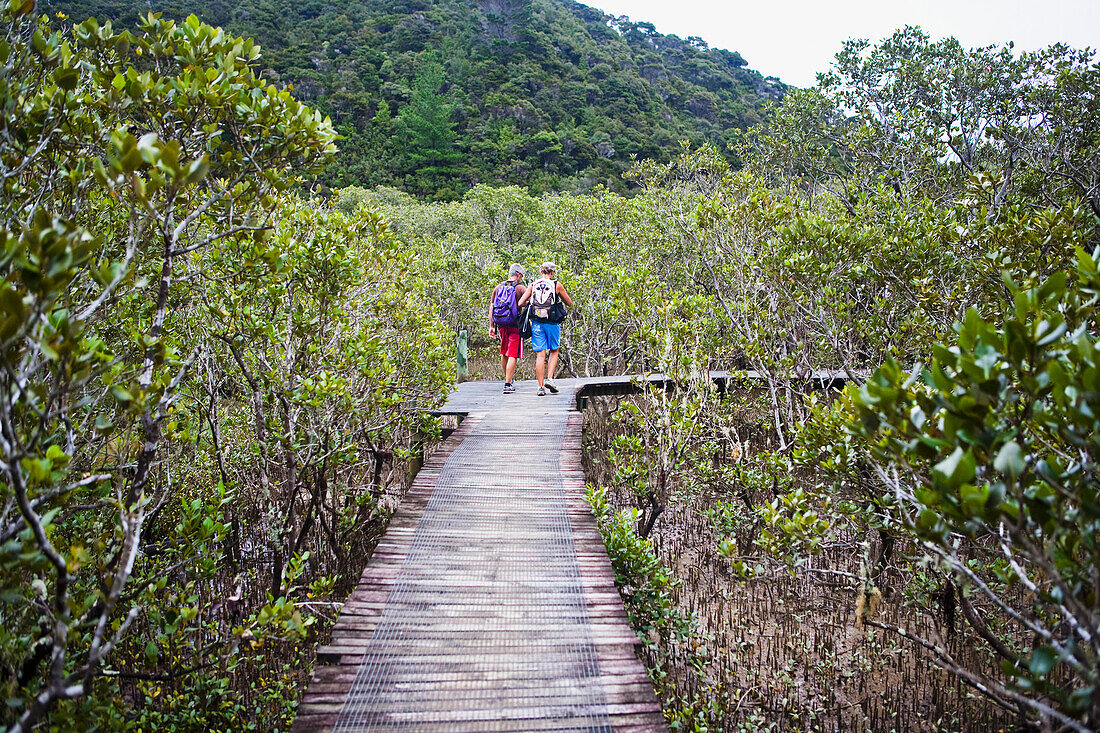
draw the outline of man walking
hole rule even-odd
[[[518,360],[522,358],[523,342],[519,332],[519,312],[518,301],[527,294],[527,288],[522,284],[524,269],[519,263],[513,263],[509,269],[508,280],[497,285],[492,294],[489,313],[490,321],[489,331],[492,338],[499,338],[500,342],[501,365],[505,381],[503,394],[515,393],[515,389],[512,383]]]
[[[566,317],[565,306],[573,307],[573,302],[562,284],[555,279],[556,267],[553,262],[544,262],[539,269],[541,277],[526,289],[518,303],[521,309],[530,299],[531,305],[532,331],[532,347],[537,352],[535,366],[536,376],[539,386],[537,396],[544,396],[547,390],[555,394],[559,391],[548,379],[554,376],[556,369],[560,344],[560,324]],[[547,371],[547,352],[549,352],[548,367]]]

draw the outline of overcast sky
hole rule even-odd
[[[746,3],[724,0],[581,0],[612,15],[627,15],[634,21],[651,21],[660,33],[701,37],[712,46],[740,52],[751,68],[797,86],[812,86],[817,72],[826,70],[844,40],[853,37],[879,40],[905,24],[918,25],[935,38],[954,35],[966,48],[1014,41],[1018,50],[1035,50],[1060,41],[1079,48],[1100,46],[1100,0],[914,0],[910,3],[893,0],[752,0]]]

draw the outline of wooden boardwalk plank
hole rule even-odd
[[[464,383],[441,411],[468,415],[456,432],[425,463],[336,622],[330,643],[318,650],[318,663],[294,724],[295,731],[668,731],[646,671],[636,655],[638,640],[629,627],[602,539],[584,496],[584,477],[580,462],[581,415],[572,411],[577,391],[593,380],[562,380],[560,394],[538,398],[531,383],[520,383],[517,395],[501,395],[501,383]]]

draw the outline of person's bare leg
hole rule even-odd
[[[536,353],[535,366],[535,371],[537,380],[540,388],[543,386],[545,379],[545,363],[546,351],[540,351]]]
[[[548,368],[546,376],[547,381],[555,378],[559,352],[557,349],[549,352]]]
[[[508,357],[505,369],[505,383],[511,383],[517,366],[517,359],[514,357]]]
[[[507,375],[507,366],[509,357],[502,354],[501,357],[501,366],[502,372],[505,376],[505,381],[507,382],[511,381]]]

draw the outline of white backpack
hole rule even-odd
[[[548,278],[540,278],[531,285],[532,293],[531,297],[532,309],[532,316],[541,320],[548,320],[551,309],[557,300],[556,291],[556,281]]]

